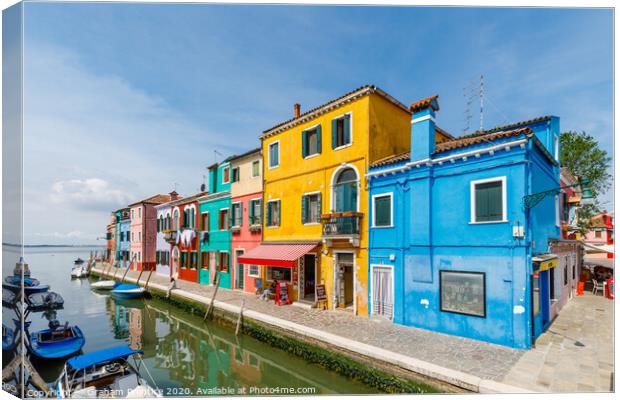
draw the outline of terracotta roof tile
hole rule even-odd
[[[429,107],[433,108],[434,112],[439,110],[439,106],[437,101],[438,97],[438,95],[434,95],[423,99],[418,101],[411,104],[409,108],[411,112],[416,112],[424,109]]]
[[[158,194],[148,198],[134,203],[129,205],[129,206],[133,206],[141,203],[152,204],[160,204],[164,203],[169,202],[171,198],[169,194]]]
[[[376,167],[392,164],[404,161],[409,161],[410,159],[410,153],[409,151],[396,155],[392,155],[378,160],[371,164],[370,165],[371,168]]]
[[[533,132],[528,127],[491,133],[477,135],[475,136],[468,136],[457,138],[453,140],[437,144],[435,148],[435,154],[446,151],[469,146],[475,144],[486,142],[502,138],[524,134],[529,134]]]

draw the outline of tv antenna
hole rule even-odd
[[[217,156],[219,155],[221,155],[219,156],[224,155],[218,151],[214,149],[213,151],[214,153],[214,160],[216,164],[217,162]]]
[[[466,133],[471,127],[472,113],[472,108],[476,99],[479,99],[479,131],[483,131],[484,127],[484,79],[483,75],[480,75],[479,81],[471,80],[467,86],[463,88],[463,94],[466,100],[465,117],[465,126],[462,132]]]

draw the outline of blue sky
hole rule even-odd
[[[28,204],[32,230],[26,233],[27,242],[91,243],[102,234],[110,210],[158,192],[169,192],[175,182],[180,193],[188,196],[198,189],[207,165],[214,161],[213,149],[227,156],[259,146],[259,132],[291,117],[294,103],[299,102],[305,110],[367,83],[376,84],[405,104],[433,94],[440,94],[439,126],[458,136],[465,126],[465,97],[462,90],[483,73],[487,100],[485,128],[552,113],[561,117],[562,130],[586,130],[611,152],[613,136],[612,11],[600,9],[531,9],[372,7],[248,6],[168,4],[110,4],[26,3],[25,8],[25,197],[38,199]],[[478,127],[478,109],[474,106],[470,131]],[[51,207],[58,216],[49,218]]]

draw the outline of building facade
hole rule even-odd
[[[157,230],[157,214],[154,206],[170,201],[170,194],[158,194],[133,204],[129,205],[130,213],[130,258],[132,269],[139,270],[155,270],[155,265]]]
[[[559,187],[559,120],[555,117],[545,117],[501,127],[440,143],[436,139],[436,112],[440,109],[435,95],[411,105],[411,150],[372,164],[369,173],[369,256],[368,273],[371,277],[368,298],[369,313],[402,324],[518,348],[528,348],[551,320],[553,273],[558,264],[557,256],[550,254],[550,239],[560,238],[560,222],[557,214],[547,212],[558,208],[557,196],[544,197],[535,207],[525,207],[525,196]]]
[[[172,245],[175,241],[176,237],[176,232],[172,230],[172,209],[169,203],[163,203],[154,207],[156,211],[157,223],[156,248],[155,260],[156,266],[156,273],[169,277],[171,276],[171,271],[170,267],[171,261],[171,253]],[[170,192],[170,201],[175,201],[183,198],[176,191]]]
[[[360,88],[302,114],[299,105],[295,105],[293,118],[264,131],[260,138],[264,161],[263,244],[240,259],[250,264],[264,265],[266,286],[274,279],[288,283],[292,300],[315,304],[317,284],[324,285],[327,296],[327,307],[333,309],[346,309],[361,315],[367,315],[367,236],[368,198],[366,172],[369,164],[385,157],[405,151],[409,145],[410,112],[407,107],[377,87],[369,85]]]
[[[119,227],[119,245],[118,266],[122,268],[130,268],[130,228],[131,220],[130,215],[129,208],[121,209]]]
[[[262,279],[262,266],[254,264],[244,264],[239,262],[239,258],[249,251],[257,247],[261,243],[262,219],[262,156],[260,147],[230,159],[231,169],[231,204],[232,264],[233,288],[251,293],[256,293],[256,279]]]
[[[107,244],[106,251],[105,260],[113,265],[115,263],[116,255],[116,226],[117,228],[116,219],[116,211],[111,214],[110,222],[106,228],[106,246]]]
[[[222,288],[232,288],[231,255],[231,242],[230,191],[232,176],[232,172],[230,163],[228,158],[221,163],[216,163],[208,167],[209,179],[209,194],[199,200],[199,216],[200,236],[199,241],[200,261],[199,284],[214,284],[217,275]]]

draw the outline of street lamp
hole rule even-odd
[[[522,200],[523,201],[523,205],[526,210],[535,207],[539,203],[546,197],[551,195],[555,195],[561,192],[562,189],[580,186],[582,196],[581,201],[581,205],[589,205],[594,204],[594,198],[590,184],[590,179],[582,179],[580,178],[578,183],[570,185],[560,187],[537,193],[524,196]]]

